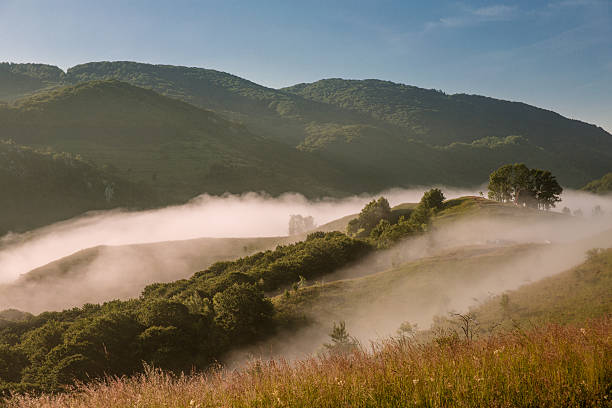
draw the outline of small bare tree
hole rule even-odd
[[[480,325],[473,315],[472,313],[463,314],[457,313],[451,313],[451,317],[452,316],[458,319],[458,323],[465,336],[466,340],[470,343],[472,341],[475,333],[479,328]]]

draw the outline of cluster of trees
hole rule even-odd
[[[548,209],[555,206],[557,202],[561,201],[560,194],[564,191],[550,171],[538,169],[530,169],[525,165],[521,163],[519,164],[511,164],[505,165],[492,172],[489,177],[488,194],[488,198],[501,202],[512,202],[518,205],[542,209]]]
[[[434,188],[426,192],[417,206],[411,210],[392,210],[386,198],[381,197],[377,200],[373,200],[364,207],[357,218],[350,221],[347,227],[347,233],[351,236],[367,239],[379,248],[385,248],[405,237],[426,231],[432,217],[435,213],[443,208],[444,194],[440,189]]]
[[[0,326],[0,390],[32,390],[55,391],[76,380],[84,381],[106,375],[129,375],[141,369],[143,362],[168,370],[179,372],[206,368],[231,348],[250,343],[274,333],[274,328],[285,321],[275,316],[273,305],[263,292],[278,290],[298,280],[311,279],[330,272],[367,254],[374,248],[369,243],[349,237],[339,232],[309,234],[306,240],[295,244],[282,246],[231,262],[219,262],[187,279],[170,283],[149,285],[138,299],[108,302],[102,305],[89,305],[60,312],[48,312],[35,316],[20,316],[19,321],[3,320]]]

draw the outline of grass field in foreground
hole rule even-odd
[[[472,342],[455,340],[450,342],[440,341],[418,346],[404,339],[392,339],[373,347],[372,353],[360,350],[350,355],[305,360],[291,366],[283,362],[255,363],[241,371],[175,377],[153,369],[133,378],[116,378],[87,385],[76,386],[71,393],[38,397],[18,396],[6,402],[8,408],[25,407],[89,407],[397,407],[401,406],[434,407],[609,407],[612,390],[612,320],[608,317],[579,326],[551,326],[527,332],[515,331]]]

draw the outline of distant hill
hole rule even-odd
[[[361,81],[333,79],[298,85],[278,90],[267,88],[227,73],[206,69],[144,64],[129,62],[100,62],[79,65],[68,70],[65,81],[75,82],[94,79],[117,78],[216,111],[241,122],[258,134],[276,139],[308,151],[318,151],[347,168],[357,161],[367,170],[360,176],[379,181],[380,186],[433,183],[476,184],[483,181],[483,174],[505,162],[523,161],[534,167],[548,167],[557,175],[563,184],[578,187],[588,180],[589,175],[608,171],[612,156],[612,136],[600,128],[522,103],[510,102],[474,95],[447,95],[441,92],[380,80]]]
[[[578,171],[572,176],[562,168],[580,170],[588,174],[597,168],[602,172],[609,169],[612,151],[612,136],[601,128],[575,120],[568,119],[556,113],[517,102],[512,102],[475,95],[458,94],[448,95],[442,92],[379,80],[359,80],[329,79],[307,84],[301,84],[282,89],[311,100],[325,103],[364,114],[397,126],[405,130],[404,136],[422,141],[433,146],[445,146],[449,153],[481,157],[478,152],[486,152],[482,147],[488,147],[493,155],[501,155],[507,158],[514,157],[514,161],[536,162],[536,166],[547,165],[555,170],[565,184],[575,184],[581,177]],[[508,149],[507,143],[517,146],[528,144],[528,149]],[[520,139],[509,140],[508,136],[518,135]]]
[[[56,85],[63,81],[64,73],[62,70],[55,66],[40,64],[22,64],[0,63],[0,100],[14,100],[30,93],[38,91],[48,87]]]
[[[311,196],[336,195],[347,192],[339,187],[346,181],[339,172],[315,155],[301,152],[286,145],[254,135],[241,125],[228,121],[216,114],[142,88],[111,80],[88,82],[40,93],[0,109],[0,122],[3,126],[2,135],[19,143],[40,148],[47,147],[80,155],[130,181],[150,185],[160,196],[163,202],[183,202],[202,193],[221,194],[226,192],[265,191],[271,194],[279,194],[286,191],[299,191]]]
[[[119,61],[86,63],[52,75],[48,74],[50,67],[31,64],[23,67],[13,64],[10,69],[35,81],[30,88],[42,89],[42,86],[84,83],[90,81],[116,79],[215,112],[226,119],[243,124],[246,132],[266,140],[279,142],[318,158],[321,171],[314,182],[291,182],[295,172],[291,168],[299,165],[305,156],[292,153],[287,175],[280,180],[260,182],[263,173],[249,171],[234,175],[232,183],[224,183],[234,190],[265,189],[272,193],[294,190],[313,195],[379,191],[388,187],[439,184],[470,186],[482,183],[493,169],[510,162],[525,162],[528,166],[550,169],[564,186],[577,188],[610,170],[612,159],[612,136],[600,128],[522,103],[464,94],[448,95],[442,92],[387,81],[330,79],[279,89],[268,88],[228,73],[208,69]],[[182,180],[193,191],[217,192],[224,189],[218,185]],[[154,118],[171,118],[176,112],[161,114],[168,106],[159,107]],[[250,175],[248,182],[237,183],[245,174]],[[154,172],[149,170],[146,177],[150,183]],[[101,129],[109,125],[105,121],[96,124]],[[142,171],[132,166],[133,173]],[[175,197],[190,196],[186,192]]]
[[[598,194],[607,194],[612,193],[612,172],[608,173],[599,179],[591,181],[587,185],[582,188],[583,190]]]
[[[90,210],[100,210],[118,207],[141,208],[156,204],[157,200],[154,193],[147,187],[130,182],[102,170],[84,161],[78,156],[71,154],[36,150],[30,147],[19,146],[14,143],[0,141],[0,183],[1,187],[0,202],[0,237],[9,231],[17,232],[23,231],[75,216]]]

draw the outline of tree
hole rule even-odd
[[[600,205],[596,205],[593,209],[592,212],[592,216],[595,217],[600,217],[604,215],[604,213]]]
[[[314,220],[312,216],[304,216],[297,214],[299,215],[291,215],[289,222],[289,235],[295,235],[300,234],[313,229],[315,226]]]
[[[421,199],[420,204],[424,205],[427,208],[437,210],[441,210],[444,199],[445,201],[445,196],[441,190],[437,188],[434,188],[424,193],[423,197]]]
[[[348,332],[344,321],[340,321],[337,325],[334,321],[332,332],[330,333],[331,343],[325,343],[324,346],[327,350],[334,354],[343,354],[348,353],[354,350],[358,345],[358,341],[354,337],[350,336]]]
[[[556,203],[561,201],[560,197],[559,197],[563,190],[556,180],[555,176],[550,173],[552,172],[539,169],[531,169],[530,172],[529,186],[531,195],[535,198],[538,208],[547,210],[552,207],[554,208]]]
[[[215,314],[215,322],[230,336],[235,338],[237,342],[243,343],[258,337],[264,333],[271,319],[273,312],[273,307],[271,302],[265,298],[263,292],[254,285],[243,283],[241,284],[235,284],[222,292],[216,293],[213,299],[213,307]]]
[[[529,169],[523,164],[508,164],[499,168],[490,174],[489,178],[488,195],[490,199],[502,202],[513,202],[518,205],[520,199],[524,199],[525,193],[529,191]]]
[[[520,164],[510,164],[502,166],[490,174],[489,178],[488,195],[490,199],[502,202],[512,202],[518,205],[548,210],[549,208],[554,207],[557,202],[561,201],[559,197],[563,190],[554,177],[551,172],[539,169],[530,169],[522,163]]]
[[[381,220],[391,221],[392,217],[391,209],[388,200],[381,196],[378,200],[373,200],[366,205],[361,211],[358,217],[350,222],[347,227],[347,231],[349,235],[361,237],[365,237],[369,236],[372,230],[378,225]]]

